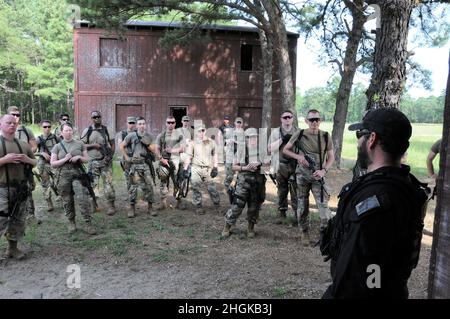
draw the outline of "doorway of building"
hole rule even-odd
[[[170,106],[170,115],[171,115],[175,118],[176,122],[176,128],[178,128],[182,126],[182,117],[186,115],[187,115],[187,106]]]

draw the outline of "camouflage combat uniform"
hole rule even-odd
[[[50,186],[52,182],[50,174],[53,174],[53,170],[49,162],[41,155],[38,158],[37,168],[41,179],[41,184],[43,191],[43,196],[45,200],[46,200],[50,208],[51,198],[51,190]],[[44,153],[44,152],[51,156],[51,151],[56,144],[59,143],[59,138],[54,135],[50,133],[47,137],[43,135],[38,136],[38,155]]]
[[[259,169],[255,172],[243,171],[238,172],[235,193],[235,201],[231,207],[227,212],[225,216],[225,221],[227,225],[234,225],[237,219],[241,214],[246,204],[247,206],[247,219],[250,224],[256,224],[259,216],[260,207],[265,200],[266,188],[265,189],[266,177]],[[245,160],[241,163],[237,164],[243,167],[249,164],[249,158],[253,157],[247,153],[254,151],[246,148]]]
[[[129,169],[129,165],[125,165],[124,160],[122,157],[120,163],[124,173],[125,182],[126,180],[127,190],[129,191],[131,183],[130,178]],[[126,137],[127,136],[132,133],[136,132],[136,130],[122,130],[120,133],[120,137],[118,141],[119,145],[122,141],[124,141]],[[129,155],[130,153],[130,157],[132,156],[131,152],[132,152],[131,148],[131,144],[127,146],[126,150]]]
[[[271,151],[271,161],[272,167],[275,171],[277,184],[278,210],[280,217],[285,217],[288,209],[288,193],[290,193],[291,200],[291,204],[295,217],[297,214],[297,189],[296,185],[289,185],[292,184],[296,184],[295,176],[296,162],[295,160],[289,158],[282,153],[282,149],[287,142],[282,144],[278,147],[280,148]],[[269,143],[272,143],[279,139],[296,133],[299,130],[293,126],[290,132],[285,131],[281,126],[272,131]],[[308,199],[306,199],[306,204],[308,203]]]
[[[103,154],[98,149],[91,149],[87,151],[90,158],[88,171],[92,173],[93,179],[92,186],[98,195],[99,178],[102,178],[104,189],[104,194],[110,205],[110,207],[114,207],[115,196],[115,192],[113,184],[113,179],[112,168],[113,160],[109,161],[109,163],[105,163]],[[113,140],[114,135],[112,135],[108,128],[102,125],[101,128],[96,128],[92,124],[92,133],[88,135],[89,127],[83,131],[81,140],[86,144],[96,144],[105,145],[109,148]]]
[[[30,185],[28,181],[31,176],[26,176],[25,165],[21,163],[19,164],[7,164],[0,166],[0,237],[4,235],[7,240],[17,242],[23,237],[25,229],[25,221],[27,214],[26,207],[28,202],[24,199],[28,197],[27,191],[30,191]],[[10,153],[25,154],[34,160],[34,155],[31,150],[30,146],[25,142],[15,139],[15,141],[9,141],[0,136],[0,157]],[[11,205],[17,205],[14,215],[11,217],[3,216],[8,214]],[[17,198],[19,189],[19,185],[25,187],[24,198]],[[6,149],[6,154],[3,148],[3,141]]]
[[[191,144],[189,148],[188,155],[192,157],[191,178],[193,197],[193,203],[197,208],[202,207],[202,200],[201,187],[202,183],[207,184],[207,190],[214,205],[218,206],[220,203],[220,196],[210,175],[212,167],[212,160],[215,150],[215,142],[211,139],[206,137],[201,141],[196,138]]]
[[[147,151],[146,148],[153,143],[153,138],[150,134],[146,133],[142,136],[141,136],[137,132],[127,135],[124,141],[125,145],[131,145],[132,151],[132,155],[130,158],[130,169],[129,167],[130,180],[129,199],[130,205],[134,206],[136,202],[138,190],[139,186],[142,190],[149,207],[155,202],[154,197],[153,183],[149,166],[145,163],[144,158],[140,155],[146,155]]]
[[[89,200],[90,198],[88,189],[83,185],[80,179],[81,171],[79,165],[67,162],[56,169],[57,186],[62,202],[64,211],[67,218],[71,221],[75,221],[75,201],[77,202],[84,220],[88,223],[91,221],[91,206]],[[84,145],[81,141],[72,139],[70,142],[64,140],[54,146],[51,152],[57,155],[58,161],[67,155],[66,151],[73,156],[83,155]],[[61,145],[62,142],[65,148],[65,150]]]
[[[234,156],[237,150],[237,143],[241,143],[245,142],[244,134],[244,130],[237,131],[233,126],[225,127],[224,125],[223,131],[225,143],[225,174],[224,185],[227,190],[232,183],[235,175],[235,173],[232,169]]]
[[[169,168],[162,165],[162,164],[159,160],[158,169],[158,174],[160,181],[160,193],[162,202],[166,198],[169,191],[167,186],[171,179],[169,174],[173,174],[176,181],[178,176],[180,167],[180,153],[169,153],[164,150],[168,147],[173,148],[177,148],[183,145],[184,141],[184,137],[179,130],[174,130],[170,132],[166,130],[157,136],[156,143],[159,147],[162,158],[163,158],[173,163],[173,172],[170,172]]]
[[[328,221],[331,217],[331,212],[328,206],[328,202],[330,197],[330,191],[326,183],[325,177],[323,180],[323,185],[312,176],[313,171],[301,165],[297,165],[296,173],[298,204],[297,216],[299,225],[302,231],[308,231],[310,227],[310,222],[309,213],[305,208],[305,198],[309,197],[310,190],[312,191],[314,198],[319,210],[321,228],[325,227]],[[326,152],[333,149],[331,138],[326,138],[325,135],[329,133],[319,130],[321,145],[321,150],[319,150],[318,135],[309,133],[309,130],[301,130],[294,134],[289,142],[295,146],[296,141],[299,140],[301,148],[313,158],[315,163],[315,171],[320,169],[320,152],[322,159],[322,166],[326,161]],[[323,194],[323,202],[321,199]]]
[[[35,137],[32,131],[28,128],[23,125],[19,125],[17,129],[15,134],[15,138],[22,141],[26,143],[31,147],[30,144],[30,140],[35,140]],[[29,195],[27,199],[26,211],[28,216],[32,215],[33,217],[35,214],[35,206],[34,201],[32,196],[32,192],[34,191],[36,186],[34,178],[30,178],[32,179],[29,179],[30,183],[30,191]]]

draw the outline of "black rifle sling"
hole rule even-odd
[[[59,144],[60,144],[63,150],[66,154],[66,155],[69,154],[69,153],[66,148],[62,140]]]
[[[5,164],[5,171],[7,186],[7,191],[8,209],[8,216],[10,213],[10,202],[11,204],[10,195],[10,187],[9,189],[10,184],[8,168],[8,164]],[[3,156],[5,156],[7,155],[5,142],[3,136],[0,136],[1,141],[3,150]]]
[[[21,129],[18,130],[19,134],[19,141],[21,138],[21,132],[23,131],[25,134],[27,138],[27,143],[29,143],[30,137],[29,139],[29,135],[25,126],[22,125]]]

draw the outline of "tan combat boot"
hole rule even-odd
[[[8,246],[6,252],[7,258],[13,258],[19,260],[23,259],[27,256],[22,251],[17,248],[17,241],[8,240]]]
[[[54,210],[54,207],[51,199],[49,199],[47,200],[47,204],[48,206],[47,211],[50,212]]]
[[[92,224],[92,222],[88,221],[90,222],[86,222],[86,226],[85,229],[86,233],[88,233],[90,235],[95,235],[97,234],[97,230],[95,228]]]
[[[69,234],[72,234],[76,232],[77,230],[76,223],[74,219],[73,220],[69,220],[69,224],[68,228],[69,230]]]
[[[230,225],[226,223],[223,230],[221,235],[223,236],[221,237],[229,237],[231,233],[231,225]]]
[[[250,238],[254,238],[255,236],[254,226],[255,224],[251,222],[248,223],[247,237]]]
[[[160,207],[159,205],[158,210],[163,210],[167,208],[167,200],[166,198],[162,198],[160,203]]]
[[[152,203],[148,203],[147,214],[150,214],[152,216],[156,216],[158,215],[157,211],[153,209]]]
[[[301,241],[303,246],[306,247],[310,246],[310,238],[309,231],[302,231],[301,234]]]
[[[128,210],[127,217],[130,218],[134,218],[135,216],[135,205],[133,204],[132,203],[129,207],[129,212]]]
[[[115,208],[114,203],[113,201],[109,201],[108,204],[107,216],[108,215],[110,215],[111,216],[115,214]]]

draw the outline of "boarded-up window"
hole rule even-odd
[[[111,38],[100,38],[100,66],[105,67],[126,67],[127,49],[127,44],[126,40],[122,40]]]
[[[253,69],[253,45],[243,44],[241,46],[241,70],[244,71],[252,71]]]

